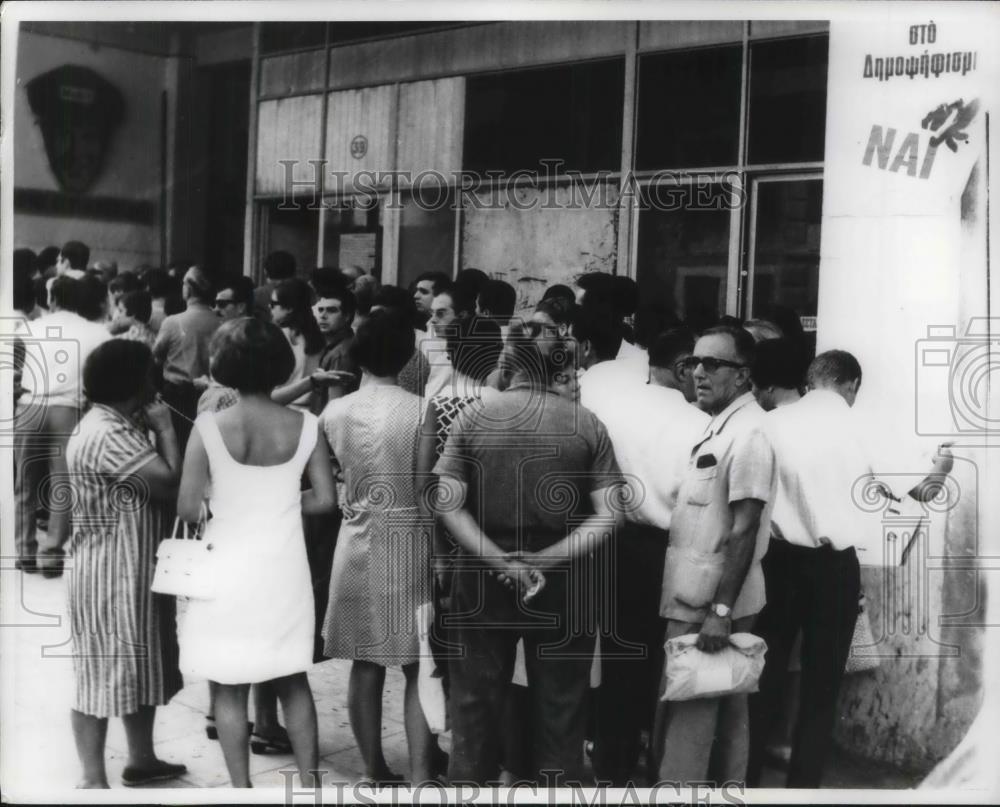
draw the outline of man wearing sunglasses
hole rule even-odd
[[[777,481],[774,452],[764,432],[764,412],[751,394],[750,371],[755,346],[750,334],[739,328],[719,325],[704,332],[683,364],[692,371],[697,405],[713,418],[692,451],[680,485],[671,523],[671,542],[666,556],[660,614],[667,619],[667,638],[696,633],[698,649],[711,653],[727,647],[731,633],[749,631],[766,600],[761,560],[767,548]],[[748,709],[746,693],[658,704],[654,750],[660,758],[659,779],[683,783],[742,781],[746,775],[748,744]]]

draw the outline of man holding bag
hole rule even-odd
[[[753,337],[741,329],[722,326],[707,330],[695,344],[694,354],[685,361],[694,376],[697,405],[713,417],[700,441],[694,447],[680,487],[671,525],[671,543],[666,556],[660,614],[667,619],[667,639],[696,633],[698,650],[714,653],[728,646],[730,634],[748,631],[765,602],[761,560],[767,548],[777,481],[774,453],[763,429],[764,413],[750,392],[750,370],[754,348]],[[742,781],[746,774],[748,751],[748,710],[746,693],[659,703],[656,717],[654,753],[660,758],[659,779],[687,786],[696,783]]]

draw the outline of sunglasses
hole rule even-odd
[[[237,303],[235,299],[231,299],[217,298],[214,302],[214,307],[219,308]]]
[[[280,302],[273,299],[269,301],[269,306],[273,308],[274,307],[282,306]]]
[[[710,357],[689,356],[680,363],[689,371],[693,371],[700,363],[708,374],[713,374],[723,367],[728,367],[736,369],[745,368],[747,365],[727,360]]]

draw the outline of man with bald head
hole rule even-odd
[[[765,600],[761,560],[766,550],[777,481],[774,454],[763,428],[764,413],[750,391],[754,344],[751,335],[739,328],[720,326],[704,331],[684,365],[692,372],[697,405],[712,418],[694,447],[679,488],[671,525],[671,541],[665,562],[660,614],[667,619],[667,639],[697,633],[697,648],[710,653],[726,648],[731,633],[749,631]],[[747,695],[736,695],[659,703],[653,751],[660,757],[659,779],[689,786],[696,782],[742,781],[746,774],[748,746]]]

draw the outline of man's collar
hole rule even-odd
[[[325,348],[327,351],[336,347],[349,337],[353,336],[353,331],[350,325],[346,325],[339,329],[326,335],[325,344]]]
[[[747,391],[733,400],[717,415],[713,417],[709,425],[709,431],[714,434],[720,433],[733,415],[738,411],[750,404],[755,403],[755,399],[751,391]]]
[[[833,390],[827,389],[812,389],[805,394],[799,403],[808,401],[810,405],[817,405],[841,409],[850,408],[850,406],[842,395]]]

